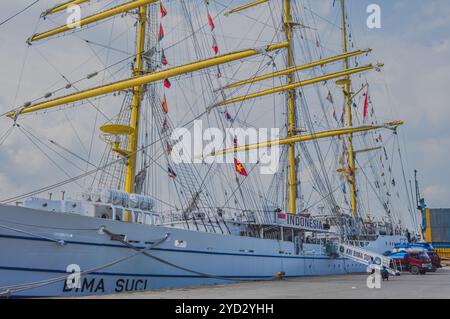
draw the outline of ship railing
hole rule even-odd
[[[131,223],[137,223],[149,225],[158,226],[164,224],[164,218],[160,214],[153,212],[146,211],[136,208],[132,208],[120,206],[111,205],[112,211],[112,220],[117,220],[117,217],[120,213],[121,220],[126,220],[128,214],[131,214]],[[117,213],[119,209],[121,212]]]
[[[277,223],[276,219],[276,215],[274,212],[248,211],[242,211],[238,218],[240,222],[244,222],[249,224],[268,225],[272,224],[272,225]]]
[[[356,247],[361,247],[363,248],[369,245],[369,243],[368,241],[352,240],[348,240],[350,241],[346,241],[345,244]]]

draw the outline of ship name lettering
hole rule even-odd
[[[95,278],[89,279],[91,278],[82,278],[82,283],[80,288],[72,289],[68,287],[66,282],[64,282],[64,285],[63,292],[74,292],[72,291],[84,293],[85,292],[93,293],[97,293],[99,292],[104,293],[105,291],[104,279],[102,278],[97,281]]]
[[[320,230],[324,228],[322,222],[314,219],[304,218],[306,217],[292,215],[288,215],[287,218],[287,224],[299,227],[311,229],[316,229]]]
[[[147,289],[148,281],[139,279],[140,280],[132,279],[119,279],[116,281],[116,285],[115,292],[118,293],[124,292],[139,291],[143,291]]]

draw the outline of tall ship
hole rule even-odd
[[[403,121],[380,121],[376,114],[376,97],[380,81],[370,86],[371,75],[381,72],[382,63],[368,63],[373,49],[358,49],[344,1],[263,0],[253,1],[175,0],[96,1],[76,0],[57,5],[43,12],[37,33],[27,39],[29,54],[37,54],[57,79],[40,97],[2,111],[10,126],[2,128],[0,146],[3,153],[9,147],[33,149],[36,157],[25,159],[31,163],[39,156],[47,160],[54,182],[21,195],[1,195],[0,214],[0,297],[84,296],[306,276],[322,276],[366,271],[365,264],[347,256],[339,247],[352,247],[380,255],[417,233],[418,222],[405,169],[400,127]],[[334,21],[322,15],[322,9],[334,16]],[[24,143],[7,143],[13,137]],[[31,172],[30,185],[38,183]]]

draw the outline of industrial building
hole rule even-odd
[[[426,213],[425,238],[427,242],[431,242],[441,258],[450,258],[450,208],[433,209],[427,208]]]

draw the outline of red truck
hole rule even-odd
[[[427,253],[430,259],[432,264],[432,268],[431,270],[432,272],[436,272],[437,269],[442,268],[441,261],[441,260],[438,254],[434,251],[427,251]]]
[[[392,259],[393,263],[392,267],[400,271],[409,271],[413,274],[424,274],[429,271],[433,271],[433,267],[432,262],[430,258],[426,252],[416,251],[418,252],[411,252],[401,251],[388,256]]]

